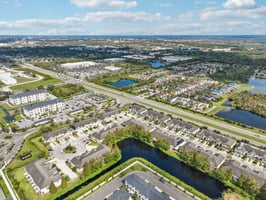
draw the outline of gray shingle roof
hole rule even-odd
[[[50,185],[51,181],[55,182],[61,179],[61,177],[59,173],[57,172],[56,168],[51,168],[51,165],[46,163],[48,162],[43,158],[42,158],[26,165],[25,168],[27,172],[32,178],[35,184],[41,189],[46,187]]]
[[[117,190],[111,195],[107,198],[105,199],[108,200],[129,200],[130,196],[129,192],[128,192],[124,189],[120,189],[118,190]]]
[[[28,91],[16,94],[11,95],[8,97],[13,99],[25,97],[39,94],[44,93],[45,93],[45,91],[41,89],[37,90]]]
[[[171,146],[176,147],[177,143],[177,137],[173,135],[169,135],[161,130],[160,129],[156,129],[151,132],[152,133],[152,137],[157,139],[159,138],[163,138],[167,140]]]
[[[73,126],[74,129],[76,129],[80,127],[84,127],[83,126],[97,122],[97,119],[93,118],[88,120],[87,120],[75,123]]]
[[[238,177],[239,178],[242,173],[245,177],[246,177],[250,176],[254,178],[258,181],[259,185],[262,186],[265,182],[266,184],[266,177],[265,173],[259,173],[255,171],[254,171],[250,168],[245,165],[240,165],[242,164],[237,161],[233,160],[228,160],[230,161],[226,161],[224,164],[225,167],[232,170],[234,176]]]
[[[37,108],[45,107],[45,106],[54,104],[64,102],[64,100],[57,98],[55,99],[54,99],[46,101],[36,103],[29,105],[24,106],[23,109],[25,110],[29,110],[27,111],[33,110]]]
[[[115,131],[117,131],[115,130],[119,128],[120,127],[116,124],[111,125],[113,126],[106,128],[108,129],[101,130],[92,134],[93,137],[98,140],[103,140],[106,136],[107,135]]]
[[[58,135],[66,133],[69,129],[67,128],[62,128],[51,132],[49,132],[42,134],[43,139],[47,141],[48,140],[51,138],[57,137]]]
[[[228,147],[226,148],[231,148],[236,142],[235,140],[228,137],[225,137],[221,135],[219,135],[209,130],[207,130],[203,129],[201,132],[197,133],[197,136],[200,137],[210,140],[215,141],[217,143],[221,143],[222,145]]]
[[[102,144],[95,149],[88,153],[85,153],[80,156],[74,157],[71,161],[72,164],[75,165],[78,169],[82,169],[85,163],[94,158],[96,159],[100,158],[103,154],[111,150],[109,147],[103,144]]]
[[[123,180],[128,183],[127,184],[132,186],[136,188],[136,190],[138,190],[141,195],[143,195],[149,199],[154,200],[170,200],[170,198],[165,195],[161,193],[153,187],[148,184],[145,180],[141,178],[137,175],[136,174],[132,174],[128,176]]]

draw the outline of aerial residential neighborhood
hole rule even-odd
[[[0,181],[0,200],[219,200],[266,200],[266,39],[265,34],[266,6],[263,0],[170,1],[109,0],[30,1],[18,0],[0,0]]]

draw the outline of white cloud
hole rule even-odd
[[[160,7],[170,7],[173,5],[170,3],[163,3],[155,2],[155,6]]]
[[[101,26],[105,29],[110,28],[104,33],[108,35],[108,31],[116,33],[123,32],[127,32],[131,27],[138,28],[139,34],[143,26],[145,26],[150,23],[170,20],[170,17],[161,15],[160,13],[134,12],[110,11],[106,12],[92,12],[85,15],[78,15],[73,17],[69,17],[61,19],[26,19],[10,21],[0,21],[0,34],[88,34],[88,32],[96,32]],[[124,24],[121,26],[116,24]],[[132,25],[134,22],[134,26]]]
[[[88,13],[85,18],[86,18],[87,21],[91,21],[109,23],[120,23],[139,22],[150,22],[162,20],[168,20],[171,18],[168,16],[163,16],[159,13],[151,14],[152,13],[142,12],[131,12],[113,11],[110,11],[106,12],[96,12]]]
[[[21,1],[19,0],[0,0],[0,4],[9,4],[16,7],[21,7],[22,5]]]
[[[208,8],[201,11],[200,15],[200,19],[203,20],[218,20],[216,19],[225,20],[239,19],[248,18],[252,19],[265,18],[266,16],[266,6],[262,7],[258,7],[253,9],[244,10],[240,9],[236,10],[228,10],[230,9],[224,10],[217,10]]]
[[[225,8],[230,8],[228,9],[237,8],[251,8],[255,7],[256,3],[256,1],[254,0],[228,0],[223,4]]]
[[[136,7],[138,3],[136,2],[138,1],[131,1],[115,0],[70,0],[70,4],[71,3],[79,7],[84,8],[117,8],[121,9],[130,8]]]

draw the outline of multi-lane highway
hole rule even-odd
[[[259,146],[266,146],[265,142],[266,140],[266,135],[259,134],[255,132],[217,120],[209,118],[183,110],[179,108],[175,107],[151,100],[143,98],[109,88],[84,81],[80,81],[82,85],[90,90],[107,95],[118,100],[121,104],[132,103],[137,103],[145,106],[150,107],[156,110],[165,112],[166,113],[172,114],[172,116],[179,117],[186,121],[188,121],[203,126],[207,126],[211,129],[215,129],[219,131],[224,134],[229,135],[238,139],[248,139],[252,143]],[[42,73],[47,74],[56,78],[60,78],[58,74],[54,72],[25,63],[23,67],[29,68],[33,70],[38,71]],[[74,82],[77,81],[73,77],[65,76],[65,80]]]

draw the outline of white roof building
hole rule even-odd
[[[98,65],[96,64],[98,63],[89,61],[85,61],[83,62],[79,62],[69,63],[61,64],[61,67],[68,69],[78,68],[83,67],[88,67]]]
[[[2,82],[6,85],[16,84],[17,83],[16,78],[15,80],[12,76],[11,78],[11,73],[9,72],[5,72],[7,71],[0,70],[0,78],[1,82]]]

